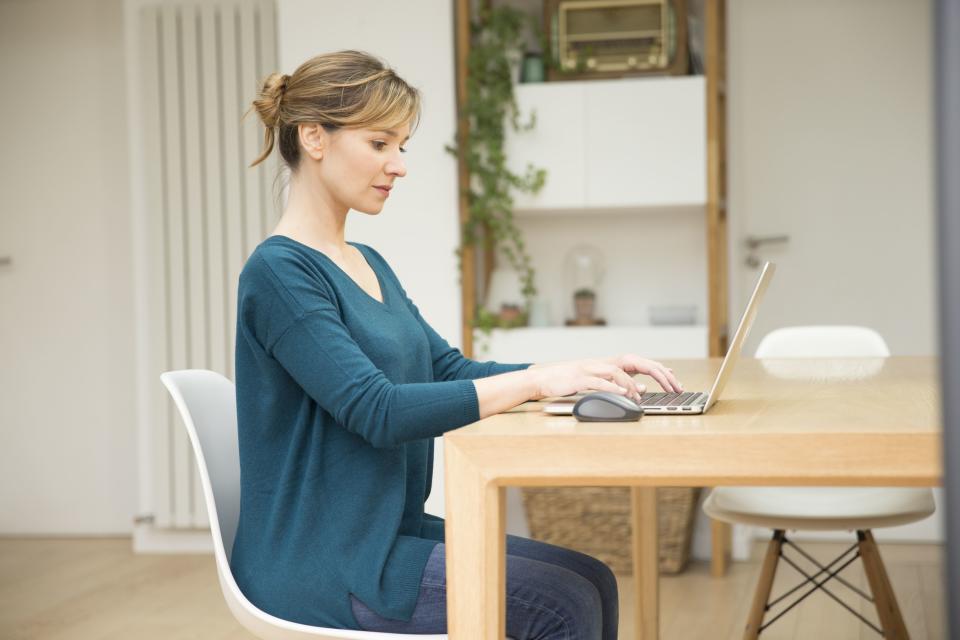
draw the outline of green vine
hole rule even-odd
[[[537,193],[545,183],[547,171],[528,165],[523,175],[518,175],[507,169],[504,145],[507,122],[517,132],[533,129],[537,115],[532,112],[529,122],[522,124],[513,89],[514,83],[511,56],[522,57],[527,28],[543,43],[538,23],[533,16],[507,6],[481,10],[477,20],[471,22],[471,41],[467,64],[467,97],[464,109],[468,124],[465,148],[447,145],[447,151],[465,160],[470,178],[467,196],[469,215],[462,229],[461,245],[456,250],[462,275],[462,248],[478,245],[482,241],[484,247],[498,250],[521,276],[522,290],[527,307],[536,293],[535,274],[523,237],[514,220],[512,191]],[[497,316],[478,305],[474,325],[488,335],[493,327],[502,326]]]

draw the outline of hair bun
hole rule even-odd
[[[252,104],[259,114],[264,125],[268,128],[274,128],[280,126],[282,119],[281,103],[289,81],[290,75],[273,72],[264,81],[258,97]]]

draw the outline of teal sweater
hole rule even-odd
[[[375,300],[323,253],[284,236],[270,236],[250,256],[239,278],[236,350],[236,380],[241,476],[241,507],[230,564],[239,587],[252,603],[276,617],[309,625],[359,629],[350,607],[351,593],[383,617],[409,621],[415,606],[424,567],[432,548],[443,539],[443,520],[423,512],[431,486],[434,437],[480,419],[474,379],[528,367],[468,360],[425,322],[383,257],[370,247],[354,242],[378,277],[384,302]]]

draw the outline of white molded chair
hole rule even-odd
[[[851,487],[717,487],[710,493],[702,508],[712,518],[727,522],[774,528],[773,537],[768,546],[743,638],[755,638],[781,615],[818,588],[837,599],[822,585],[834,578],[853,588],[835,573],[861,556],[881,625],[880,629],[854,612],[864,622],[887,638],[908,638],[895,597],[871,532],[875,528],[904,524],[928,517],[936,510],[931,489]],[[883,338],[873,329],[851,326],[806,326],[777,329],[763,338],[755,354],[757,358],[853,358],[888,357],[890,352]],[[786,538],[786,530],[856,530],[857,542],[834,561],[825,566],[818,563]],[[763,625],[764,614],[791,591],[771,603],[769,599],[778,561],[781,557],[808,578],[800,587],[813,583],[805,594],[767,623]],[[785,546],[791,546],[821,570],[810,577],[783,553]],[[868,599],[868,595],[853,589]]]
[[[263,640],[329,640],[352,639],[379,640],[437,640],[446,639],[448,635],[400,634],[322,628],[287,621],[273,616],[259,609],[247,600],[236,584],[229,565],[229,558],[238,524],[240,500],[240,469],[234,383],[218,373],[207,370],[180,370],[161,373],[161,379],[173,398],[186,426],[198,465],[213,539],[215,560],[221,589],[229,608],[237,620],[249,631]]]

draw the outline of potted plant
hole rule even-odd
[[[471,21],[471,43],[467,63],[467,98],[464,106],[469,132],[463,147],[447,145],[446,151],[465,159],[470,177],[467,198],[469,214],[463,226],[461,241],[457,254],[462,274],[462,251],[464,247],[480,245],[504,257],[521,278],[524,306],[504,313],[489,311],[479,305],[472,324],[487,336],[494,327],[524,325],[531,298],[536,294],[535,275],[523,236],[513,217],[513,192],[537,193],[545,183],[546,171],[529,165],[521,176],[508,169],[504,146],[507,125],[517,132],[533,129],[537,120],[533,112],[528,122],[522,124],[514,93],[515,73],[526,46],[526,35],[531,32],[542,42],[538,20],[512,6],[482,7],[476,20]]]
[[[574,300],[575,314],[574,321],[578,324],[593,324],[595,311],[595,293],[592,289],[586,288],[581,288],[574,292]]]

